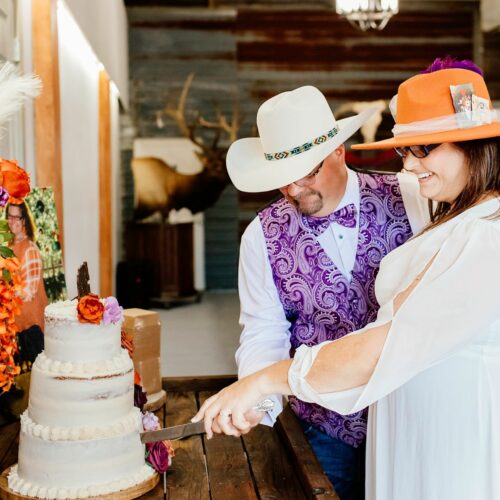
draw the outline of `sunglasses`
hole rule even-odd
[[[431,144],[429,145],[422,145],[399,147],[395,147],[394,150],[401,158],[405,159],[410,152],[414,157],[421,159],[426,157],[435,149],[442,144]]]
[[[315,181],[317,176],[321,170],[324,164],[324,159],[312,172],[300,179],[285,186],[283,187],[287,187],[293,184],[294,184],[301,187],[313,185]]]

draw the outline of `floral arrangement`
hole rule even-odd
[[[172,459],[175,455],[174,449],[170,441],[165,440],[146,444],[146,452],[145,459],[158,473],[162,473],[166,472],[172,463]],[[144,430],[147,431],[157,430],[161,428],[158,417],[150,412],[144,412],[144,406],[147,402],[147,395],[142,389],[140,376],[137,371],[134,371],[134,405],[143,412],[142,421]],[[133,339],[122,330],[121,344],[123,348],[127,349],[130,357],[132,358],[133,348]]]
[[[165,440],[146,444],[146,460],[157,472],[162,473],[166,472],[172,463],[172,457],[176,456],[170,441]],[[145,431],[153,431],[158,430],[161,428],[158,417],[150,412],[144,412],[142,419],[143,426]]]
[[[77,312],[78,318],[81,323],[85,323],[100,324],[101,322],[105,325],[114,324],[121,322],[123,317],[123,309],[118,303],[117,299],[111,296],[102,300],[95,294],[90,293],[80,298],[77,305]]]
[[[18,351],[16,335],[18,331],[15,321],[15,317],[20,314],[21,301],[20,294],[23,288],[23,284],[19,260],[15,257],[13,252],[7,245],[12,238],[7,221],[3,220],[0,223],[0,393],[5,393],[11,389],[14,379],[20,372],[20,367],[16,365],[15,356]],[[4,207],[8,202],[16,204],[22,202],[23,197],[30,192],[29,175],[13,160],[5,160],[0,158],[0,207]]]
[[[16,334],[18,329],[15,323],[15,316],[20,314],[21,301],[19,297],[19,293],[23,287],[19,262],[7,244],[12,238],[6,221],[0,221],[0,395],[10,390],[14,379],[20,372],[20,367],[16,366],[15,355],[18,351]],[[15,65],[5,61],[0,68],[0,126],[22,107],[23,103],[28,99],[36,97],[39,93],[41,88],[41,80],[33,75],[19,75]],[[7,160],[0,158],[0,207],[4,207],[8,202],[19,203],[30,191],[30,181],[29,176],[18,164],[15,160]]]

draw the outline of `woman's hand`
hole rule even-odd
[[[196,415],[192,419],[193,423],[205,419],[205,428],[208,439],[212,438],[214,432],[237,436],[247,433],[250,429],[259,423],[261,419],[252,408],[268,394],[263,390],[262,375],[261,371],[240,380],[225,388],[205,401]]]

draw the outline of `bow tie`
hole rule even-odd
[[[352,203],[351,203],[332,213],[327,216],[321,217],[315,217],[303,215],[303,220],[315,236],[319,236],[329,227],[332,222],[335,222],[345,227],[350,228],[356,227],[356,217],[357,213],[356,206]]]

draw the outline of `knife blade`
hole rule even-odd
[[[176,440],[185,438],[193,435],[205,433],[204,422],[203,420],[195,423],[189,423],[163,428],[158,430],[141,432],[140,436],[141,442],[144,444],[158,441],[169,440]],[[272,410],[274,407],[274,403],[272,399],[264,399],[252,408],[257,411],[266,412]]]
[[[159,441],[168,440],[175,440],[180,439],[205,432],[204,425],[204,420],[194,423],[188,423],[152,431],[148,431],[141,433],[140,437],[143,444]]]

